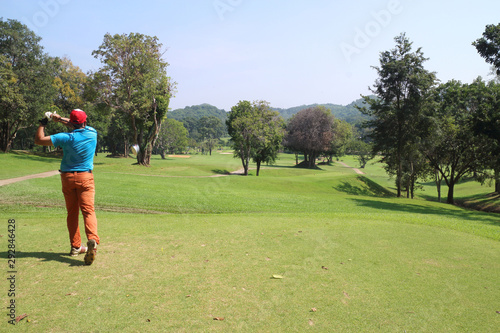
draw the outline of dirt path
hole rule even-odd
[[[8,179],[0,180],[0,186],[2,186],[30,179],[39,178],[44,178],[53,176],[59,174],[59,171],[56,170],[35,174],[19,177]]]
[[[338,161],[337,163],[338,163],[344,166],[344,167],[353,169],[356,173],[361,175],[366,174],[360,170],[356,168],[351,167],[346,164],[343,162]]]

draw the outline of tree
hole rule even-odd
[[[115,110],[128,116],[133,135],[133,143],[138,144],[140,149],[137,155],[138,164],[149,166],[153,147],[162,123],[167,113],[169,103],[174,86],[166,72],[168,64],[162,58],[163,52],[157,38],[137,33],[132,33],[128,35],[115,35],[105,34],[103,44],[96,50],[91,53],[105,65],[94,75],[95,82],[101,95],[99,99]]]
[[[328,161],[330,164],[333,160],[334,155],[337,159],[344,156],[350,142],[351,142],[353,134],[353,129],[352,125],[345,121],[341,120],[337,118],[334,118],[333,126],[332,128],[333,134],[333,138],[331,144],[330,149],[327,153],[328,157]]]
[[[213,149],[220,138],[225,134],[226,130],[223,122],[218,118],[214,116],[204,116],[198,120],[197,130],[201,139],[205,141],[206,146],[209,151],[210,156]]]
[[[371,90],[377,98],[364,97],[365,101],[369,107],[357,107],[364,113],[373,117],[367,123],[371,130],[370,137],[373,141],[373,153],[383,153],[382,161],[386,164],[386,170],[396,175],[397,196],[401,197],[403,185],[403,175],[405,162],[409,167],[408,171],[412,173],[409,179],[413,182],[416,178],[415,169],[411,167],[415,163],[413,151],[418,140],[417,135],[417,127],[421,120],[422,111],[424,110],[429,99],[429,93],[435,82],[435,74],[426,70],[423,65],[426,60],[420,48],[412,52],[412,44],[403,33],[395,38],[396,46],[393,50],[382,52],[380,56],[380,67],[374,67],[379,76]]]
[[[79,67],[73,65],[70,59],[63,57],[60,61],[60,67],[56,77],[54,78],[53,85],[57,92],[57,94],[54,103],[60,111],[70,112],[69,111],[76,108],[83,108],[85,87],[87,80],[86,74],[81,71]]]
[[[251,156],[251,150],[255,139],[253,134],[255,130],[254,126],[255,126],[257,116],[254,109],[249,101],[240,101],[238,104],[232,107],[227,119],[226,124],[228,129],[228,133],[231,138],[232,143],[232,147],[234,151],[234,156],[241,159],[244,172],[244,176],[248,175],[248,169]]]
[[[484,32],[482,37],[473,42],[472,45],[475,46],[479,54],[484,58],[486,62],[492,65],[496,68],[496,74],[500,76],[500,24],[495,25],[487,25]]]
[[[359,137],[352,139],[347,146],[347,150],[348,154],[355,155],[358,161],[360,168],[365,168],[366,164],[373,158],[371,144],[364,141]]]
[[[50,106],[55,94],[52,82],[58,66],[57,60],[43,53],[43,48],[39,43],[41,38],[18,21],[14,20],[4,21],[0,18],[0,149],[5,152],[9,151],[17,134],[20,129],[34,125],[34,119],[39,119]]]
[[[500,194],[500,83],[491,80],[487,85],[484,81],[478,79],[471,84],[469,88],[473,89],[470,96],[473,96],[473,103],[471,107],[472,117],[472,128],[476,136],[483,136],[489,141],[488,146],[489,155],[487,168],[493,170],[493,175],[484,174],[489,178],[495,180],[495,192]]]
[[[334,123],[334,117],[329,110],[321,106],[317,106],[300,111],[292,117],[287,127],[287,133],[284,140],[284,145],[293,151],[298,151],[304,153],[305,161],[309,168],[314,168],[316,165],[316,159],[320,154],[328,152],[331,147],[331,143],[334,137],[333,129]]]
[[[165,151],[173,154],[178,153],[182,153],[186,148],[188,144],[188,132],[181,122],[173,119],[167,119],[163,122],[158,138],[156,142],[155,147],[160,153],[162,159],[165,159]]]
[[[474,134],[472,127],[472,109],[474,105],[475,91],[468,86],[457,81],[452,80],[436,88],[434,95],[436,107],[429,111],[427,122],[427,134],[422,136],[421,150],[428,160],[431,167],[439,172],[448,187],[447,203],[454,204],[454,186],[466,175],[479,172],[484,169],[487,156],[488,144],[484,138]]]
[[[258,101],[251,103],[248,101],[240,101],[237,105],[233,106],[228,116],[226,123],[234,151],[234,156],[241,159],[244,171],[244,175],[248,175],[248,170],[250,159],[252,158],[258,163],[258,174],[261,162],[272,162],[275,160],[280,140],[280,119],[277,113],[271,111],[267,102],[263,101]]]
[[[256,142],[253,150],[252,157],[257,166],[256,176],[259,176],[262,162],[269,164],[273,164],[277,158],[284,136],[284,121],[278,112],[271,110],[268,103],[264,101],[259,101],[254,104],[254,109],[255,107],[260,115],[259,120]]]

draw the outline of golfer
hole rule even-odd
[[[36,133],[35,144],[46,146],[62,147],[63,155],[60,168],[63,194],[65,198],[67,213],[67,225],[71,246],[70,256],[77,256],[82,253],[86,253],[84,259],[85,264],[91,265],[95,259],[99,239],[97,231],[97,221],[94,209],[95,190],[93,172],[93,160],[97,142],[97,133],[95,129],[86,125],[87,114],[78,108],[71,111],[69,119],[63,117],[55,113],[50,116],[53,121],[63,123],[73,131],[67,133],[63,132],[54,135],[46,136],[44,130],[49,118],[42,119]],[[79,209],[82,212],[87,240],[87,247],[82,246],[79,228]]]

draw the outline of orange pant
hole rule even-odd
[[[94,177],[92,173],[87,173],[68,172],[66,173],[61,173],[62,189],[65,199],[67,211],[67,224],[71,246],[77,248],[81,246],[81,238],[79,228],[79,211],[81,210],[84,222],[86,235],[88,240],[93,239],[99,244],[99,238],[97,232],[97,221],[94,209],[94,200],[95,194]]]

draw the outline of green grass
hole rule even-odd
[[[96,262],[90,267],[82,265],[82,258],[70,258],[59,177],[29,180],[0,187],[0,214],[5,222],[0,244],[2,266],[7,268],[7,218],[15,218],[17,227],[17,314],[29,314],[16,328],[20,331],[75,332],[157,332],[305,332],[495,332],[500,325],[498,277],[500,272],[500,222],[497,214],[474,211],[422,199],[408,200],[394,197],[391,183],[377,165],[368,165],[364,177],[338,164],[317,170],[295,169],[293,155],[282,155],[276,166],[266,166],[257,178],[253,169],[248,177],[236,176],[210,177],[239,169],[238,160],[229,155],[215,154],[211,157],[194,155],[189,159],[154,159],[150,169],[133,165],[134,160],[97,157],[95,173],[97,190],[96,200],[101,244]],[[36,173],[41,161],[23,160],[25,172]],[[1,284],[3,309],[8,304],[6,284]],[[13,157],[0,154],[0,162]],[[284,279],[272,279],[277,273]],[[9,326],[4,316],[3,328]],[[346,164],[357,166],[346,158]]]
[[[38,155],[34,155],[23,151],[16,151],[9,153],[0,153],[0,160],[1,164],[0,173],[0,179],[6,179],[19,177],[35,173],[40,173],[59,169],[60,165],[60,158],[54,157],[48,157],[42,154]]]

